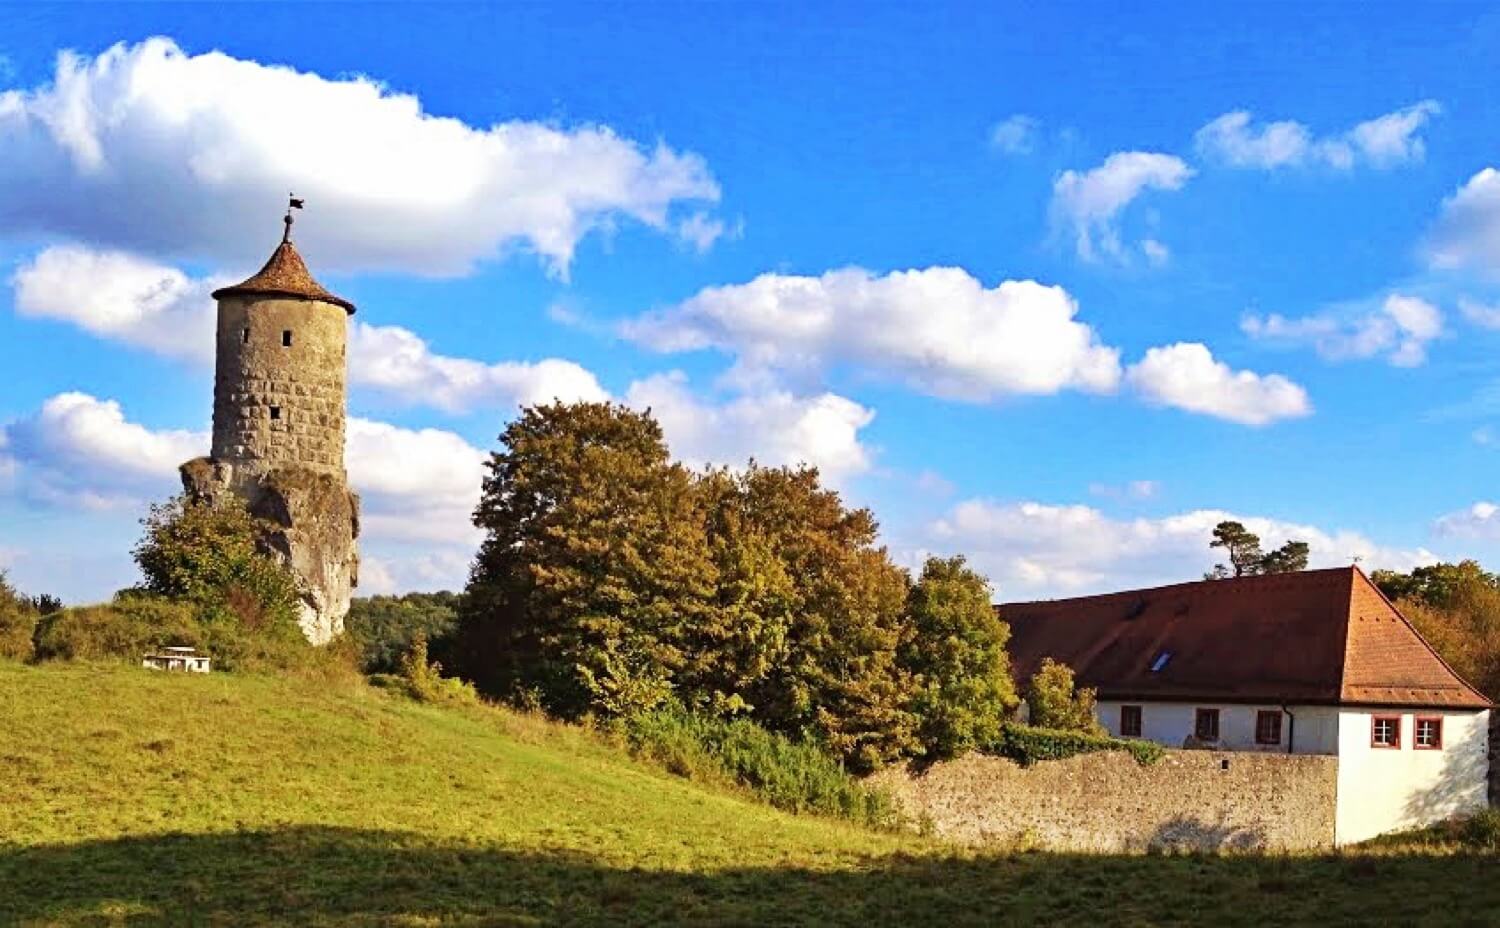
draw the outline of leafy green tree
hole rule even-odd
[[[164,504],[153,505],[143,522],[144,534],[132,553],[144,577],[138,593],[192,603],[199,609],[205,622],[218,627],[215,656],[232,663],[238,656],[246,666],[273,659],[264,649],[299,648],[306,643],[297,624],[299,600],[296,577],[281,561],[259,549],[260,526],[241,503],[229,502],[213,505],[176,497]]]
[[[1210,548],[1225,548],[1230,565],[1218,564],[1204,578],[1213,579],[1294,572],[1306,569],[1310,551],[1307,543],[1299,541],[1288,541],[1281,547],[1269,552],[1261,552],[1261,539],[1238,521],[1226,520],[1217,524],[1213,530],[1213,539],[1210,543]]]
[[[822,486],[815,468],[764,468],[752,463],[741,475],[708,474],[699,485],[709,517],[708,534],[718,572],[716,608],[694,643],[689,692],[708,692],[732,705],[743,703],[756,721],[772,730],[821,742],[857,770],[871,769],[915,750],[912,675],[900,664],[899,651],[909,631],[904,616],[909,579],[877,544],[878,526],[868,509],[847,509],[837,493]]]
[[[1106,733],[1096,716],[1096,691],[1091,688],[1075,689],[1074,671],[1065,664],[1045,657],[1031,679],[1026,698],[1030,713],[1030,723],[1038,727],[1100,735]]]
[[[652,709],[670,694],[670,681],[689,661],[683,645],[709,610],[715,582],[703,529],[703,518],[691,473],[671,462],[658,424],[649,416],[612,403],[553,404],[525,409],[500,435],[501,449],[491,455],[474,521],[486,534],[473,567],[460,616],[459,663],[464,674],[492,693],[515,698],[530,693],[548,710],[569,718],[592,712],[619,714]]]
[[[1391,600],[1417,600],[1434,607],[1445,608],[1463,591],[1472,591],[1481,587],[1500,588],[1500,579],[1494,574],[1486,571],[1475,560],[1465,560],[1457,564],[1441,563],[1418,567],[1408,573],[1377,569],[1371,575],[1371,579]]]
[[[987,580],[967,566],[963,556],[928,559],[907,598],[907,612],[913,634],[902,648],[902,663],[914,676],[917,688],[914,706],[922,752],[928,758],[952,757],[978,747],[996,743],[1010,711],[1017,703],[1005,648],[1010,628],[996,614]]]
[[[0,569],[0,657],[26,661],[33,656],[33,638],[39,616],[30,601],[11,586],[4,571]]]
[[[1217,575],[1238,577],[1257,573],[1264,557],[1260,547],[1260,538],[1238,521],[1222,521],[1215,526],[1210,547],[1225,549],[1231,566],[1227,569],[1222,565],[1216,565],[1215,571]]]
[[[1500,699],[1500,579],[1470,559],[1456,564],[1444,563],[1417,568],[1406,574],[1389,571],[1375,571],[1372,579],[1452,668],[1491,699]]]

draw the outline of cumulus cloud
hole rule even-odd
[[[229,281],[225,278],[191,278],[180,270],[118,251],[99,251],[76,246],[60,246],[47,249],[20,267],[12,277],[17,312],[24,316],[65,321],[93,334],[162,355],[205,366],[213,362],[215,319],[211,291]],[[534,362],[486,362],[436,353],[421,337],[400,326],[374,326],[355,320],[349,330],[349,379],[352,386],[370,388],[408,405],[426,405],[453,412],[550,402],[605,399],[608,395],[591,372],[571,361],[553,358]]]
[[[332,78],[212,52],[192,56],[164,37],[133,45],[119,44],[94,57],[62,53],[50,84],[0,94],[0,226],[11,235],[60,235],[100,242],[140,253],[208,258],[239,264],[261,256],[276,228],[276,211],[290,188],[308,199],[309,210],[298,223],[299,239],[322,267],[456,274],[510,249],[536,252],[555,272],[564,273],[582,237],[628,219],[670,234],[681,206],[717,202],[719,188],[701,157],[657,144],[647,147],[596,124],[565,127],[516,119],[481,128],[427,113],[418,99],[363,76]]]
[[[1477,539],[1500,540],[1500,506],[1490,501],[1480,501],[1465,509],[1439,517],[1433,524],[1434,532],[1441,536]]]
[[[1101,165],[1085,172],[1065,170],[1054,182],[1051,212],[1054,227],[1071,231],[1078,255],[1085,260],[1096,260],[1103,257],[1124,261],[1129,259],[1128,249],[1121,239],[1116,219],[1130,203],[1147,190],[1175,191],[1181,188],[1195,173],[1182,159],[1166,154],[1130,151],[1111,154]],[[1160,263],[1167,254],[1165,245],[1150,239],[1150,245],[1142,250],[1151,263]]]
[[[1278,374],[1261,375],[1247,370],[1235,371],[1214,357],[1207,347],[1199,343],[1178,343],[1149,349],[1143,359],[1130,367],[1126,375],[1127,383],[1149,402],[1224,419],[1245,425],[1260,426],[1282,419],[1309,415],[1313,410],[1304,388]]]
[[[139,507],[144,501],[173,492],[177,464],[208,452],[209,433],[185,430],[154,430],[127,420],[118,402],[99,399],[83,392],[65,392],[47,399],[37,412],[6,425],[0,432],[0,471],[9,471],[12,489],[42,504],[95,509],[129,506]]]
[[[648,409],[659,422],[675,457],[695,467],[710,464],[740,466],[753,457],[768,466],[808,464],[816,466],[829,483],[836,485],[871,468],[872,452],[859,440],[859,431],[873,421],[875,412],[833,392],[803,398],[781,390],[751,393],[717,406],[699,399],[689,391],[685,375],[675,372],[647,378],[630,385],[625,403],[639,409]]]
[[[346,461],[351,485],[362,495],[362,535],[375,539],[464,545],[470,552],[481,536],[469,520],[479,497],[486,455],[455,433],[432,428],[410,429],[352,416],[347,422]]]
[[[1264,317],[1248,316],[1241,320],[1242,331],[1254,338],[1286,344],[1311,344],[1319,355],[1329,360],[1365,359],[1381,355],[1392,365],[1402,367],[1418,366],[1426,362],[1428,344],[1443,334],[1443,315],[1436,306],[1419,298],[1392,293],[1373,311],[1349,319],[1327,314],[1290,319],[1275,313]]]
[[[508,409],[518,405],[531,405],[555,401],[599,401],[609,396],[591,372],[575,362],[553,358],[535,362],[483,362],[433,353],[427,342],[409,330],[396,326],[373,326],[355,322],[350,331],[349,376],[351,384],[376,389],[408,403],[429,405],[455,413],[484,407]]]
[[[210,292],[232,281],[222,278],[194,279],[175,268],[164,266],[123,252],[94,250],[75,246],[59,246],[46,249],[11,275],[15,312],[24,317],[53,319],[69,323],[98,336],[115,340],[165,356],[202,364],[212,364],[214,349],[214,317]]]
[[[1442,111],[1437,101],[1427,100],[1358,124],[1344,133],[1317,139],[1306,125],[1295,121],[1255,122],[1248,110],[1224,113],[1200,129],[1195,136],[1195,147],[1201,156],[1231,167],[1265,169],[1320,164],[1344,171],[1361,164],[1381,169],[1424,160],[1426,143],[1418,134],[1431,118]]]
[[[1004,153],[1016,155],[1029,153],[1034,149],[1040,124],[1039,120],[1023,114],[1015,114],[993,125],[990,132],[989,141],[991,148]]]
[[[1500,171],[1488,166],[1474,175],[1452,196],[1444,200],[1438,218],[1430,232],[1426,247],[1428,259],[1432,266],[1445,269],[1470,268],[1493,274],[1500,270]]]
[[[900,378],[924,393],[976,402],[1013,394],[1051,394],[1067,388],[1106,393],[1116,388],[1120,374],[1117,350],[1102,345],[1092,327],[1075,319],[1078,304],[1062,289],[1028,281],[1005,281],[990,289],[960,268],[935,267],[876,275],[859,267],[830,271],[818,277],[765,274],[746,284],[707,288],[681,304],[644,315],[622,326],[624,336],[660,352],[675,352],[712,348],[736,355],[736,379],[761,383],[774,373],[809,374],[844,365]]]
[[[1209,545],[1213,526],[1226,519],[1241,521],[1268,546],[1278,546],[1288,539],[1308,542],[1311,567],[1347,566],[1357,556],[1363,569],[1388,568],[1405,570],[1437,559],[1427,549],[1401,549],[1379,545],[1357,532],[1325,529],[1273,518],[1242,515],[1220,510],[1197,510],[1155,518],[1115,519],[1090,506],[971,499],[959,503],[929,528],[936,548],[966,552],[979,569],[987,573],[1003,599],[1055,597],[1196,580],[1221,558]]]

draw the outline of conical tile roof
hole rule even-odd
[[[355,312],[354,304],[329,292],[312,277],[303,260],[289,239],[283,239],[261,270],[241,283],[214,291],[212,297],[218,299],[228,296],[248,295],[279,296],[321,301],[340,306],[350,314]]]

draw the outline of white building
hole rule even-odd
[[[1345,844],[1483,808],[1487,804],[1489,700],[1453,672],[1359,569],[1343,568],[1258,577],[1208,581],[1065,600],[1001,605],[998,613],[1011,627],[1010,649],[1017,679],[1024,682],[1046,656],[1073,667],[1078,685],[1097,689],[1099,721],[1114,735],[1149,739],[1169,746],[1338,756],[1335,842]]]
[[[194,647],[171,646],[163,648],[160,653],[144,655],[142,666],[146,668],[173,671],[205,673],[210,672],[211,659],[206,655],[199,654]]]

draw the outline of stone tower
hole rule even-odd
[[[329,292],[315,281],[291,241],[292,216],[289,208],[282,240],[262,269],[244,282],[213,292],[217,305],[216,361],[211,455],[184,463],[180,469],[185,490],[191,498],[212,502],[230,493],[243,499],[252,513],[274,526],[261,540],[264,547],[287,563],[297,576],[301,594],[300,625],[311,642],[321,645],[342,632],[357,574],[358,497],[348,489],[345,464],[347,317],[355,311],[353,304]]]

